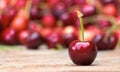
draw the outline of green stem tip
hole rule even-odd
[[[80,23],[80,27],[82,32],[82,40],[84,43],[84,28],[83,24],[82,19],[83,14],[79,11],[77,11],[77,15],[79,19]]]

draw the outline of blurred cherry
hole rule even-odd
[[[30,35],[30,31],[28,30],[24,30],[20,32],[19,32],[18,36],[19,42],[21,45],[24,45],[26,40],[29,36]]]
[[[34,5],[31,7],[30,14],[31,19],[36,20],[36,19],[40,19],[42,15],[40,14],[41,12],[41,10],[38,6]]]
[[[99,28],[100,28],[104,29],[112,26],[111,22],[107,20],[103,19],[99,20],[97,23]]]
[[[73,25],[74,24],[74,20],[72,20],[70,13],[66,12],[64,13],[60,16],[60,20],[62,21],[63,25],[64,26]]]
[[[38,48],[41,44],[42,43],[41,36],[38,32],[34,31],[33,32],[32,31],[26,39],[25,44],[25,46],[29,49],[38,49]]]
[[[46,14],[42,17],[41,22],[44,27],[55,27],[56,26],[56,22],[55,17],[51,14]]]
[[[56,4],[55,4],[53,8],[52,7],[52,11],[56,18],[59,18],[61,15],[62,14],[66,11],[67,8],[66,7],[64,4],[65,3],[60,2]]]
[[[60,34],[54,32],[50,32],[52,33],[48,34],[47,39],[46,37],[46,42],[49,48],[51,49],[52,48],[57,48],[55,49],[60,48],[58,47],[63,45],[63,40]]]
[[[92,5],[90,5],[86,4],[88,5],[83,5],[81,9],[82,14],[83,12],[84,17],[89,16],[95,15],[96,13],[96,7]]]
[[[117,7],[116,9],[115,5],[111,4],[108,4],[103,7],[103,12],[105,15],[116,16],[117,14]]]
[[[72,26],[68,26],[64,28],[62,36],[63,36],[64,43],[65,47],[67,47],[68,48],[71,42],[75,40],[78,40],[77,31],[78,30],[74,27]]]
[[[108,50],[115,49],[116,46],[118,41],[118,37],[114,34],[110,34],[110,35],[106,37],[106,34],[104,34],[100,33],[102,34],[97,34],[94,38],[94,42],[96,43],[98,50]]]
[[[9,29],[5,29],[2,33],[2,38],[1,36],[2,42],[3,44],[10,45],[14,45],[18,44],[18,40],[17,36],[18,36],[16,31],[14,29],[8,28]]]

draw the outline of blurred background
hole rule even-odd
[[[50,49],[55,49],[68,48],[70,43],[75,40],[81,40],[81,35],[80,24],[76,11],[77,10],[81,11],[83,14],[83,23],[85,30],[84,29],[85,39],[87,41],[93,41],[97,44],[98,50],[106,50],[115,49],[118,44],[119,46],[120,32],[120,0],[0,0],[0,45],[13,46],[20,45],[24,46],[28,49],[38,49],[39,47],[40,46],[44,44],[45,45]]]

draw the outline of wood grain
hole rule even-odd
[[[102,51],[98,52],[97,58],[96,59],[92,65],[88,66],[77,66],[73,64],[69,57],[67,49],[65,50],[60,51],[50,50],[39,50],[35,51],[22,49],[21,50],[17,50],[1,51],[0,54],[0,72],[85,72],[83,71],[88,72],[120,72],[120,48],[117,48],[117,49],[110,51]]]

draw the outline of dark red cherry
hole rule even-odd
[[[46,42],[49,48],[56,48],[57,49],[59,45],[63,45],[63,41],[62,37],[59,33],[53,32],[49,34],[48,35],[46,39]]]
[[[111,22],[107,20],[103,19],[99,20],[97,23],[99,28],[107,28],[112,26]]]
[[[69,47],[69,55],[71,59],[75,64],[80,65],[89,65],[95,60],[97,53],[97,49],[96,45],[92,42],[88,42],[84,41],[84,42],[76,40],[72,42]]]
[[[83,13],[84,17],[94,15],[96,14],[96,7],[91,5],[83,5],[82,9],[81,7],[81,12]]]
[[[105,34],[97,34],[94,38],[94,42],[96,43],[98,50],[108,50],[115,49],[116,46],[118,41],[118,37],[114,34],[112,34],[107,37],[106,36]]]
[[[9,29],[7,29],[3,31],[1,39],[2,39],[2,43],[8,45],[16,45],[18,43],[17,32],[13,29],[7,28]]]
[[[35,20],[36,19],[40,19],[41,18],[41,14],[39,13],[41,13],[41,9],[39,8],[37,7],[39,6],[33,5],[30,10],[30,15],[31,19]]]
[[[114,3],[115,3],[115,0],[100,0],[103,5]]]
[[[29,37],[26,38],[25,45],[28,49],[38,49],[38,48],[41,44],[42,42],[41,37],[39,33],[34,31],[35,32],[31,32],[29,36]]]
[[[61,22],[62,20],[63,26],[73,25],[74,23],[74,21],[73,21],[71,16],[70,13],[66,12],[62,14],[61,14],[60,18]]]
[[[66,10],[66,5],[65,7],[64,3],[60,2],[56,4],[55,4],[53,8],[52,7],[52,11],[55,17],[58,18],[62,15],[60,14],[63,14]]]

